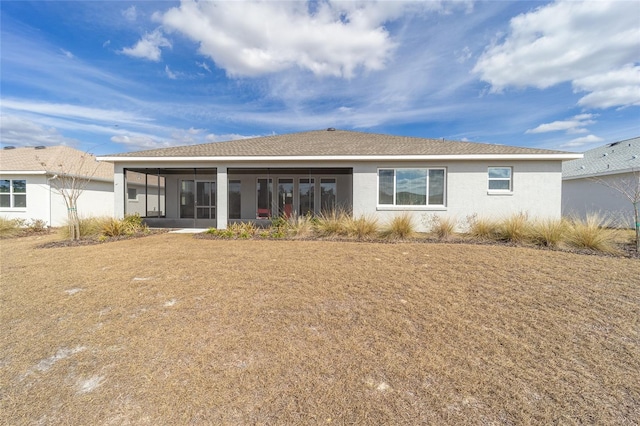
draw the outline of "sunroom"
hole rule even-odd
[[[343,167],[333,168],[308,167],[304,168],[269,167],[241,168],[214,167],[170,168],[132,167],[123,169],[125,215],[138,213],[150,227],[187,227],[198,228],[217,227],[224,228],[228,223],[241,222],[253,222],[259,225],[267,225],[273,217],[289,217],[297,215],[316,215],[337,209],[352,211],[352,168]]]

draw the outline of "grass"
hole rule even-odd
[[[564,240],[568,230],[569,222],[565,220],[545,219],[547,220],[540,220],[533,222],[530,228],[530,238],[533,243],[541,246],[554,248],[558,247]]]
[[[500,225],[497,221],[486,218],[480,217],[476,215],[467,217],[468,225],[468,235],[473,238],[481,240],[496,240],[500,234]]]
[[[1,245],[0,308],[0,424],[443,424],[634,424],[640,417],[640,328],[637,321],[640,298],[640,263],[633,259],[602,257],[516,247],[451,244],[389,244],[364,242],[240,240],[201,240],[178,234],[164,234],[101,245],[44,249],[34,248],[54,235],[6,240]]]
[[[382,235],[387,238],[394,239],[407,239],[413,237],[416,233],[416,226],[411,215],[407,213],[401,213],[392,218],[385,226],[382,231]]]
[[[429,228],[431,234],[435,235],[439,240],[445,241],[449,239],[454,236],[456,230],[457,224],[456,219],[449,217],[439,216],[434,214],[427,219],[427,224]]]
[[[607,220],[598,215],[588,215],[585,220],[579,219],[574,219],[570,221],[569,230],[567,237],[567,242],[572,246],[581,249],[585,249],[609,253],[616,253],[614,242],[616,238],[615,231],[607,228],[608,224]]]
[[[511,242],[519,243],[530,240],[531,234],[529,217],[523,213],[519,213],[510,216],[498,223],[497,228],[497,235],[500,240]]]
[[[0,237],[4,237],[3,238],[15,236],[21,233],[22,221],[15,219],[9,219],[0,216]]]
[[[344,220],[346,221],[344,228],[349,236],[362,240],[363,239],[371,239],[377,237],[380,232],[377,219],[373,216],[369,215],[363,215],[356,218],[348,217]]]

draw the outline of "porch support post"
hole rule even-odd
[[[216,209],[217,229],[227,229],[228,213],[228,187],[227,166],[217,167],[216,192],[217,196],[216,203]]]
[[[114,166],[114,217],[117,219],[123,219],[125,215],[125,199],[126,189],[125,174],[123,166],[121,164],[115,163]]]

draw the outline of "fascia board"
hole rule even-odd
[[[130,162],[252,162],[291,162],[314,161],[338,161],[342,162],[389,161],[467,161],[490,160],[494,161],[505,160],[571,160],[583,158],[582,154],[570,154],[502,154],[496,155],[486,154],[464,155],[402,155],[384,156],[380,155],[364,156],[249,156],[222,156],[200,157],[97,157],[97,161],[105,161],[117,163]]]

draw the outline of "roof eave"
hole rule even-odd
[[[125,157],[111,156],[97,157],[97,161],[120,162],[243,162],[270,162],[325,161],[355,161],[359,162],[366,161],[437,161],[462,160],[466,161],[491,160],[558,160],[562,161],[580,159],[584,155],[576,153],[555,153],[553,154],[467,154],[431,155],[345,155],[323,156],[191,156],[155,157],[137,157],[129,156]]]

